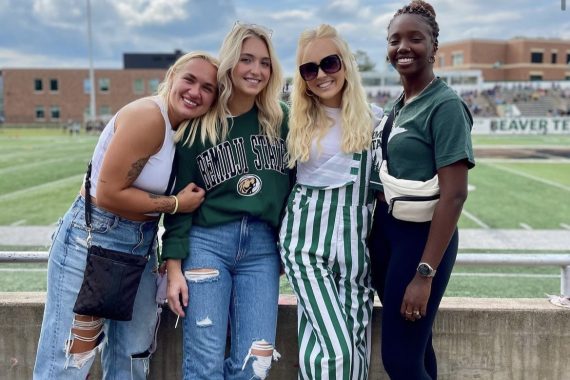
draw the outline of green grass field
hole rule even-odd
[[[56,128],[48,129],[28,128],[4,128],[0,129],[0,226],[19,226],[52,225],[63,215],[78,192],[86,166],[97,140],[97,136],[70,136]],[[518,160],[478,159],[476,168],[469,173],[470,193],[459,224],[459,228],[525,229],[570,229],[570,160]],[[551,267],[466,267],[456,266],[447,292],[448,296],[499,297],[543,297],[545,293],[559,294],[559,269]],[[45,290],[46,264],[1,264],[0,291],[24,291]],[[473,136],[474,147],[553,147],[570,146],[570,136]],[[18,250],[22,247],[0,247],[0,250]],[[282,292],[291,292],[283,279]],[[42,250],[46,247],[35,247]]]

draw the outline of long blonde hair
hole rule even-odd
[[[205,125],[209,136],[215,136],[218,141],[225,140],[229,129],[227,118],[230,113],[228,103],[232,94],[233,84],[231,79],[232,71],[239,61],[243,42],[249,38],[259,38],[264,42],[268,50],[271,63],[271,75],[265,88],[256,96],[255,103],[258,109],[258,116],[261,132],[272,139],[280,137],[280,130],[283,117],[283,111],[279,101],[283,85],[283,75],[282,70],[268,33],[265,28],[250,24],[236,23],[233,28],[226,36],[219,51],[220,63],[218,74],[219,100],[222,116],[218,126],[210,125]]]
[[[305,50],[309,43],[318,39],[330,39],[336,46],[341,59],[346,80],[342,90],[341,113],[341,123],[342,133],[341,148],[344,153],[359,152],[370,147],[372,136],[372,113],[368,103],[365,91],[362,85],[357,63],[347,44],[340,36],[334,27],[326,24],[322,24],[316,28],[304,31],[299,38],[296,59],[297,68],[301,65]],[[297,69],[294,76],[291,98],[291,107],[287,143],[288,151],[290,156],[289,167],[293,167],[296,162],[306,162],[309,158],[311,145],[314,139],[320,140],[332,124],[318,98],[309,92],[309,88]]]
[[[167,71],[164,79],[159,85],[157,89],[156,95],[160,97],[167,108],[169,104],[169,95],[175,78],[179,71],[189,62],[194,59],[203,59],[219,70],[219,61],[208,53],[200,51],[193,51],[185,54],[176,60],[176,61]],[[200,124],[210,124],[215,123],[219,118],[220,112],[218,98],[217,95],[212,105],[206,113],[200,117],[183,121],[179,126],[174,136],[174,140],[177,142],[182,139],[185,132],[189,125],[191,129],[189,136],[185,142],[191,145],[193,141]]]

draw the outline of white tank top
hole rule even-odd
[[[173,130],[168,118],[167,110],[164,105],[161,98],[155,96],[148,98],[156,103],[159,107],[165,123],[165,132],[163,145],[157,153],[151,156],[132,186],[150,193],[161,195],[166,192],[171,172],[175,149],[174,137],[175,131]],[[90,192],[92,197],[97,197],[96,191],[100,172],[104,156],[114,134],[117,114],[108,122],[99,139],[92,157],[91,190]]]

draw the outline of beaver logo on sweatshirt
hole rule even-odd
[[[241,177],[238,182],[237,186],[237,190],[240,195],[245,196],[252,196],[256,194],[261,190],[262,184],[261,179],[257,176],[252,174],[248,174]]]

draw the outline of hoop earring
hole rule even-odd
[[[431,63],[435,63],[435,56],[432,56],[428,58],[428,62]]]
[[[305,90],[305,94],[309,97],[314,98],[315,96],[313,92],[307,87]]]

